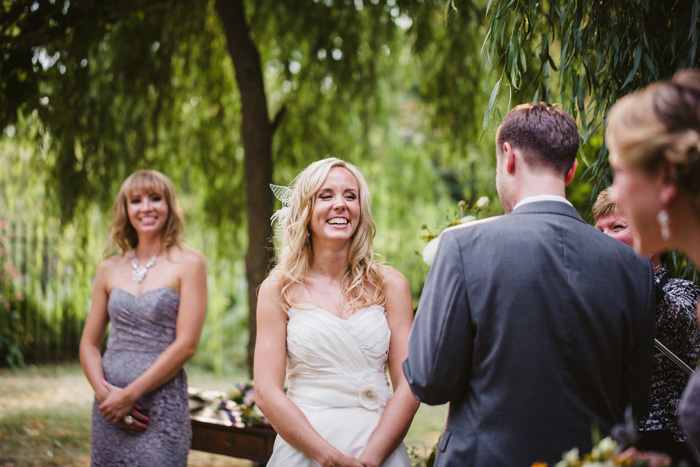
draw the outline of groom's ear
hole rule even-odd
[[[516,165],[516,161],[515,152],[513,147],[509,142],[504,142],[503,144],[504,166],[506,171],[509,175],[513,175],[515,171]]]
[[[572,166],[567,173],[565,179],[565,186],[568,186],[574,178],[576,169],[578,164],[577,160],[575,159],[572,165]]]

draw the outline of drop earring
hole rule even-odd
[[[659,223],[661,234],[663,240],[668,241],[670,237],[670,233],[669,218],[667,211],[665,209],[661,209],[657,215],[657,222]]]

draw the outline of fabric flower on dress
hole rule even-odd
[[[388,386],[385,375],[375,372],[369,371],[364,373],[363,374],[364,385],[362,384],[359,394],[359,401],[362,406],[369,410],[375,410],[386,405],[391,395],[391,392]]]

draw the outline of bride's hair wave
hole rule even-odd
[[[373,242],[376,230],[371,211],[371,196],[365,179],[355,166],[338,158],[328,158],[312,163],[294,179],[288,214],[284,222],[282,243],[279,250],[277,266],[271,271],[280,273],[280,291],[282,306],[286,310],[296,305],[291,297],[291,287],[295,284],[303,285],[303,280],[309,269],[313,259],[313,253],[310,223],[316,196],[332,168],[341,167],[350,171],[356,180],[359,188],[360,216],[359,224],[351,240],[348,259],[341,273],[341,285],[343,294],[351,309],[358,309],[375,304],[383,305],[385,301],[384,282],[379,263],[374,259]]]

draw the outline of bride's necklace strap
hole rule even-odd
[[[134,270],[132,277],[132,280],[138,284],[139,284],[144,280],[147,273],[149,269],[155,265],[158,256],[152,256],[148,261],[145,266],[139,264],[138,260],[135,256],[131,261],[131,265]]]

